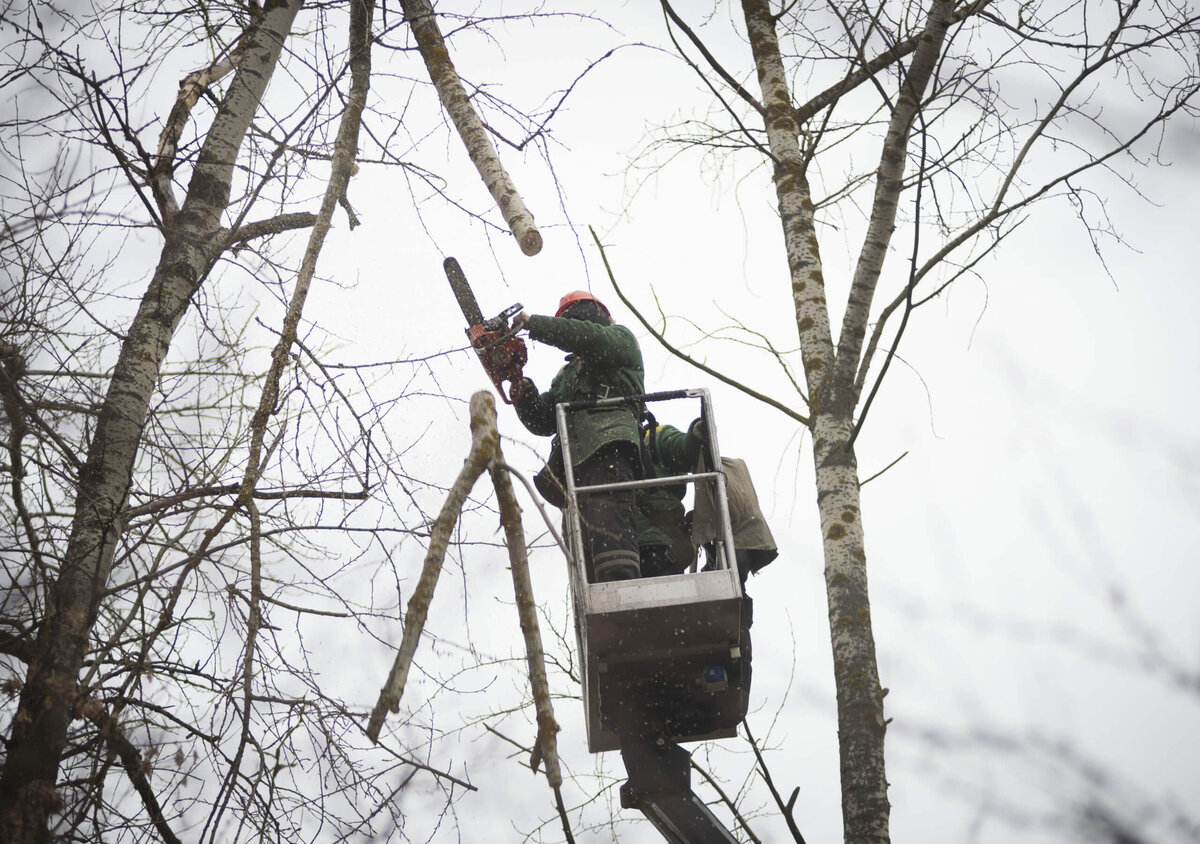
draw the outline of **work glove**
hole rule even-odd
[[[707,430],[703,418],[698,418],[689,425],[685,449],[685,457],[689,464],[694,465],[701,456],[707,452],[707,445],[708,439]]]
[[[512,318],[511,328],[515,333],[523,330],[528,330],[529,326],[530,315],[526,311],[521,311]]]
[[[530,396],[536,396],[540,393],[532,380],[526,377],[521,377],[510,382],[510,396],[513,402],[518,404]]]

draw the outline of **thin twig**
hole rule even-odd
[[[806,844],[805,840],[794,821],[793,812],[796,792],[793,792],[792,798],[785,804],[774,783],[759,747],[750,729],[748,721],[743,720],[742,724],[746,731],[747,737],[754,753],[762,776],[789,828],[797,844]]]
[[[128,777],[141,798],[143,803],[158,834],[166,844],[180,844],[180,840],[169,826],[163,814],[159,803],[150,784],[148,775],[149,769],[138,748],[131,743],[122,730],[120,724],[108,714],[98,700],[88,698],[77,706],[76,713],[90,721],[99,729],[102,738],[111,751],[119,757]]]
[[[746,819],[739,811],[735,803],[725,792],[707,770],[696,763],[693,757],[689,761],[692,768],[700,773],[708,784],[716,791],[722,801],[729,809],[754,844],[761,844],[761,839],[751,830]]]
[[[520,480],[530,495],[532,500],[542,517],[551,535],[568,561],[571,561],[571,554],[560,533],[555,527],[540,498],[532,484],[524,475],[505,462],[498,460],[496,465],[506,470]]]
[[[882,469],[859,483],[860,488],[883,474],[901,461],[909,452],[905,451]]]
[[[810,420],[787,406],[740,383],[692,358],[669,343],[661,333],[654,329],[641,313],[626,296],[616,281],[615,276],[607,258],[606,252],[594,229],[589,226],[590,231],[597,246],[611,283],[620,300],[632,311],[642,325],[663,347],[676,356],[709,375],[735,388],[749,396],[771,406],[804,425],[809,426]]]

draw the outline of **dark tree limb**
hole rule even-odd
[[[610,264],[604,247],[594,229],[589,229],[597,246],[609,278],[618,297],[634,314],[642,325],[666,350],[705,373],[778,410],[807,427],[810,423],[808,418],[785,405],[723,374],[692,358],[668,342],[663,334],[655,329],[628,298],[618,284]]]
[[[899,42],[892,47],[863,64],[847,75],[839,82],[831,86],[794,109],[793,116],[801,125],[823,109],[837,102],[840,97],[864,83],[873,80],[879,72],[898,62],[915,51],[924,37],[922,33]],[[958,23],[973,15],[980,13],[992,0],[975,0],[955,10],[951,17],[951,23]]]
[[[663,10],[670,20],[684,33],[713,69],[738,96],[752,107],[761,116],[765,116],[766,110],[758,100],[728,73],[707,48],[695,33],[679,16],[667,0],[660,0]]]
[[[796,823],[793,815],[795,802],[799,788],[795,789],[787,802],[784,802],[772,778],[760,749],[754,737],[747,721],[743,721],[748,740],[756,758],[762,777],[786,822],[794,840],[799,844],[807,844]]]
[[[225,245],[237,247],[257,238],[299,229],[310,228],[316,224],[318,218],[315,214],[304,212],[297,212],[279,215],[275,217],[246,224],[232,230],[224,230],[221,235]]]
[[[105,710],[102,704],[94,699],[88,699],[77,705],[75,714],[88,720],[97,727],[104,742],[119,758],[126,773],[139,796],[156,830],[166,844],[182,844],[169,826],[148,778],[149,768],[141,753],[128,739],[119,725]]]

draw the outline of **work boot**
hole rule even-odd
[[[637,564],[623,560],[616,560],[598,566],[596,572],[596,582],[609,582],[636,579],[640,578],[641,573]]]
[[[643,545],[638,548],[641,560],[640,571],[641,575],[648,578],[675,574],[681,572],[683,567],[677,564],[670,545],[656,544],[652,545]]]

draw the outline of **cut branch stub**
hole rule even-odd
[[[519,507],[500,448],[494,397],[488,391],[479,391],[472,396],[470,404],[472,447],[432,527],[429,545],[420,578],[408,603],[402,640],[391,670],[369,719],[366,734],[376,744],[388,711],[397,713],[418,643],[423,631],[436,584],[452,533],[466,498],[483,471],[489,471],[495,487],[510,563],[520,624],[525,641],[529,674],[536,710],[538,733],[531,761],[533,770],[543,762],[548,782],[558,796],[562,781],[556,737],[559,728],[554,715],[535,603]]]
[[[487,468],[498,444],[494,400],[490,393],[482,391],[473,395],[471,401],[472,448],[432,527],[428,549],[420,578],[408,602],[401,645],[370,718],[366,733],[376,743],[388,711],[397,712],[417,645],[425,624],[438,577],[440,573],[451,535],[465,501],[476,481]]]
[[[531,256],[538,254],[542,246],[542,238],[535,226],[533,217],[504,168],[486,129],[476,113],[456,71],[437,24],[431,4],[426,0],[402,0],[402,6],[418,47],[443,106],[455,125],[471,160],[477,169],[524,254]]]

